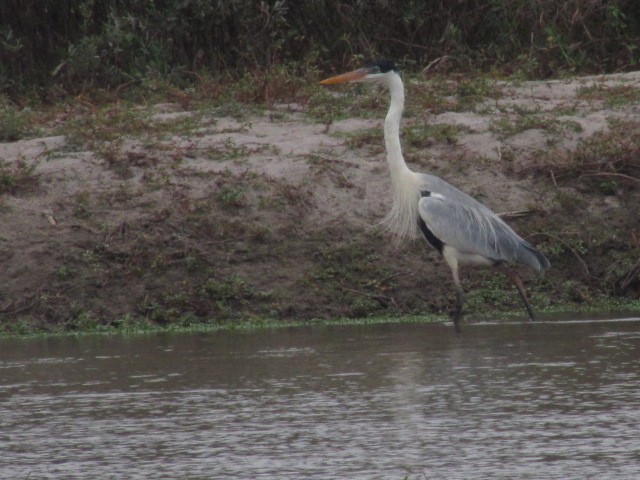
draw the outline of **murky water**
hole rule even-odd
[[[290,478],[543,479],[640,479],[640,319],[619,321],[468,325],[460,337],[444,325],[393,325],[369,327],[327,327],[266,332],[134,337],[57,338],[0,342],[0,478]]]

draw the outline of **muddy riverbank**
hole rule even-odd
[[[283,102],[248,103],[237,91],[231,100],[220,90],[173,94],[163,102],[96,102],[77,98],[67,104],[30,113],[35,126],[20,140],[0,144],[0,321],[4,330],[72,330],[146,322],[163,325],[238,322],[259,318],[295,320],[376,315],[445,314],[452,304],[450,273],[437,254],[421,242],[397,246],[378,225],[391,204],[381,125],[387,103],[386,92],[353,88],[325,90],[312,86]],[[539,82],[507,82],[484,78],[407,78],[407,110],[402,133],[406,159],[413,169],[437,174],[506,216],[515,230],[546,253],[553,266],[544,276],[528,274],[525,280],[536,309],[615,304],[639,309],[640,287],[640,79],[639,73]],[[519,299],[506,280],[489,272],[464,272],[468,320],[519,308]]]

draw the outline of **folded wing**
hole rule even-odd
[[[478,206],[457,202],[439,194],[429,194],[421,198],[418,210],[421,218],[433,235],[445,245],[452,247],[461,253],[468,254],[480,255],[498,263],[503,262],[524,264],[538,270],[549,268],[549,263],[545,256],[520,237],[503,221],[494,213],[482,205]]]

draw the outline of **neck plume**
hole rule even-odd
[[[402,154],[399,131],[404,105],[404,86],[399,75],[393,73],[388,76],[388,86],[391,98],[390,105],[384,124],[384,134],[387,159],[391,181],[393,204],[391,210],[382,222],[385,227],[394,232],[400,240],[405,239],[416,238],[418,234],[418,205],[420,193],[419,177],[407,167]]]

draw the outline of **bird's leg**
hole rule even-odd
[[[463,291],[460,282],[458,268],[458,262],[456,257],[445,250],[443,253],[444,257],[451,269],[456,292],[456,297],[453,311],[452,311],[451,316],[454,326],[455,333],[461,333],[460,322],[462,317],[463,297]]]
[[[515,272],[504,268],[503,272],[513,283],[516,287],[521,298],[524,304],[531,321],[536,321],[535,315],[527,297],[521,277]]]
[[[456,297],[455,301],[454,308],[451,315],[454,325],[454,329],[456,333],[461,333],[460,322],[462,316],[463,298],[463,292],[460,285],[456,284]]]

